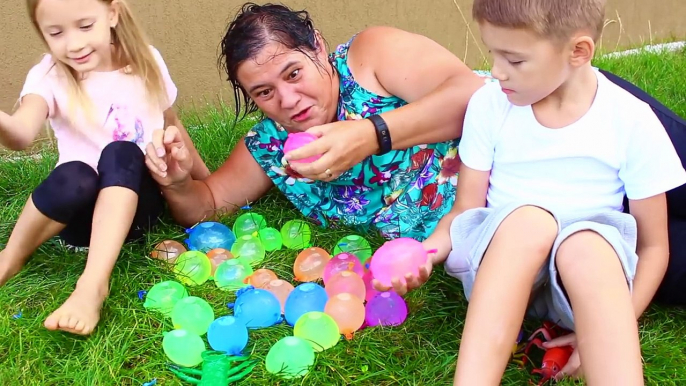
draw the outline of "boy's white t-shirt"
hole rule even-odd
[[[105,146],[116,140],[135,142],[145,153],[145,148],[152,140],[153,130],[164,128],[163,110],[172,106],[177,96],[177,88],[172,80],[163,58],[157,49],[151,46],[154,58],[159,66],[167,94],[168,104],[165,109],[151,108],[146,96],[145,82],[141,77],[127,74],[120,70],[108,72],[90,72],[81,84],[84,90],[92,102],[94,120],[90,121],[82,114],[78,114],[73,124],[65,117],[69,112],[69,99],[66,79],[56,66],[52,55],[44,55],[41,61],[30,70],[20,95],[20,99],[29,94],[37,94],[45,100],[49,109],[48,118],[57,140],[59,158],[56,166],[71,161],[81,161],[88,164],[96,170],[100,155]]]
[[[510,103],[498,83],[488,83],[475,93],[468,104],[459,152],[462,162],[470,168],[482,171],[491,171],[487,199],[487,207],[497,207],[510,202],[525,202],[543,207],[561,215],[579,215],[622,210],[624,195],[633,200],[644,199],[670,190],[686,183],[686,172],[662,124],[648,105],[610,81],[601,72],[595,71],[598,79],[597,95],[588,112],[573,124],[559,129],[546,128],[536,120],[531,106],[516,106]]]

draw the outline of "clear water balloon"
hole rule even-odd
[[[162,260],[167,262],[173,264],[182,253],[187,251],[186,247],[178,241],[172,240],[166,240],[161,242],[156,245],[151,253],[151,258]]]

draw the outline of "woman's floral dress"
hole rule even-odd
[[[259,164],[280,190],[304,215],[324,227],[339,223],[366,231],[375,228],[386,238],[408,237],[422,241],[430,235],[440,219],[451,209],[455,198],[455,189],[460,161],[458,154],[458,139],[440,143],[416,146],[403,150],[393,150],[382,156],[370,156],[331,182],[313,181],[299,176],[282,162],[284,143],[287,137],[287,131],[271,119],[264,119],[253,127],[245,137],[246,146]],[[352,39],[339,47],[328,57],[340,75],[340,94],[338,112],[338,120],[361,119],[403,106],[407,103],[400,98],[377,95],[361,87],[355,80],[347,64],[347,52]]]

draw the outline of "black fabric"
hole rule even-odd
[[[686,305],[686,184],[666,192],[668,207],[668,224],[670,257],[667,272],[654,299],[655,302],[670,305]],[[600,70],[607,78],[649,105],[663,125],[674,146],[683,166],[686,167],[686,121],[647,93],[635,85],[620,77],[604,70]],[[624,206],[628,205],[627,199]]]
[[[75,161],[62,164],[55,168],[51,173],[35,190],[31,196],[37,209],[46,216],[56,221],[67,225],[60,235],[68,244],[75,246],[89,246],[94,210],[97,197],[102,189],[115,186],[129,189],[138,194],[138,206],[127,239],[128,241],[142,237],[148,229],[154,225],[164,210],[164,200],[158,186],[151,176],[145,164],[143,153],[135,143],[124,141],[115,141],[106,146],[99,160],[97,173],[86,163]]]

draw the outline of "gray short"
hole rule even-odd
[[[631,215],[618,212],[609,212],[590,216],[580,216],[576,218],[561,218],[552,213],[558,223],[558,235],[554,242],[548,264],[537,275],[532,293],[536,294],[528,311],[529,315],[550,320],[570,330],[575,330],[571,306],[557,278],[557,271],[555,263],[555,255],[560,245],[566,238],[579,231],[590,230],[599,234],[613,247],[619,258],[631,292],[638,259],[636,252],[637,230],[635,219]],[[448,274],[457,278],[462,282],[466,298],[469,300],[479,265],[496,231],[504,219],[514,211],[527,204],[515,203],[498,208],[477,208],[466,211],[453,220],[450,230],[452,250],[445,263],[445,268]]]

